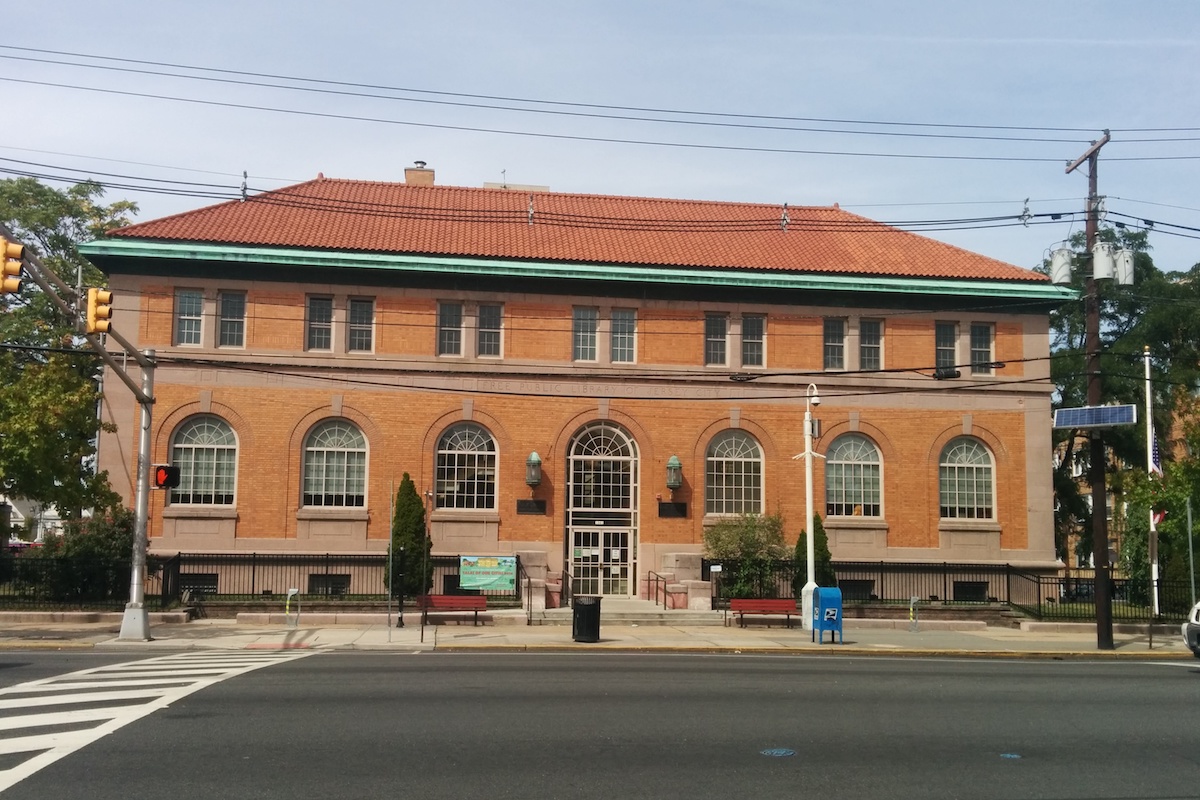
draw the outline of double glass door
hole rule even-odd
[[[573,529],[571,557],[572,591],[574,595],[611,595],[628,596],[630,592],[630,578],[633,561],[630,530],[594,528],[594,529]]]

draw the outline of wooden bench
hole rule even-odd
[[[758,615],[785,615],[787,627],[791,627],[791,615],[800,616],[794,599],[751,599],[735,598],[730,600],[730,609],[736,616],[741,627],[745,627],[745,615],[749,614]]]
[[[430,611],[436,613],[470,611],[474,612],[474,624],[478,626],[478,615],[480,610],[486,610],[486,597],[481,595],[421,595],[416,598],[418,608],[422,613],[421,624],[427,624]]]

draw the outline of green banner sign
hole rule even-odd
[[[463,589],[503,591],[516,591],[516,556],[460,556],[459,586]]]

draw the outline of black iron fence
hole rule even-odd
[[[24,555],[0,560],[0,610],[52,610],[61,609],[120,610],[129,602],[131,569],[129,560],[80,559],[56,555]],[[163,607],[163,571],[157,562],[151,561],[148,565],[147,575],[144,585],[146,609],[157,610]]]
[[[295,590],[302,600],[333,600],[381,603],[388,599],[387,576],[388,554],[297,554],[275,553],[201,554],[181,553],[168,560],[164,573],[168,574],[179,599],[185,591],[209,600],[236,602],[274,601]],[[432,579],[430,594],[481,594],[498,603],[509,601],[519,604],[521,588],[480,590],[460,588],[460,558],[456,556],[432,556],[430,562]],[[518,575],[522,567],[518,558]]]
[[[912,600],[960,606],[1007,604],[1039,620],[1095,620],[1094,579],[1052,574],[1032,574],[1007,565],[883,562],[832,562],[844,603],[909,604]],[[754,562],[745,564],[730,560],[703,560],[701,579],[712,581],[713,608],[724,608],[733,597],[799,598],[806,575],[797,571],[795,561]],[[1151,601],[1149,582],[1114,578],[1112,586],[1113,620],[1144,623],[1156,619]],[[1189,581],[1159,581],[1159,621],[1183,620],[1192,604]],[[721,570],[714,572],[711,567],[720,564]]]
[[[1095,619],[1095,580],[1092,576],[1083,578],[1036,575],[1012,570],[1010,582],[1011,590],[1008,601],[1011,606],[1040,620],[1062,621]],[[1110,580],[1112,619],[1116,622],[1183,621],[1192,605],[1192,587],[1189,580],[1159,580],[1157,587],[1159,614],[1155,618],[1149,581],[1115,578]]]

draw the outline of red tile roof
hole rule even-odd
[[[1037,273],[882,224],[833,207],[788,207],[788,227],[780,226],[784,209],[777,205],[677,200],[434,186],[320,178],[256,196],[132,225],[110,233],[112,237],[350,251],[634,265],[853,274],[905,277],[1044,281]]]

